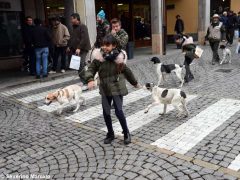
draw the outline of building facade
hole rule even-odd
[[[88,26],[91,43],[92,45],[95,41],[96,33],[96,14],[102,9],[106,12],[106,19],[110,20],[116,17],[122,20],[122,26],[128,33],[131,41],[135,42],[135,47],[152,46],[152,53],[164,54],[167,41],[171,42],[175,33],[174,28],[177,13],[181,16],[185,25],[185,33],[192,35],[196,39],[202,42],[206,32],[207,27],[210,22],[210,18],[213,13],[222,11],[227,7],[235,12],[240,11],[240,0],[234,0],[164,0],[4,0],[0,0],[0,59],[21,57],[23,49],[21,32],[24,22],[24,16],[30,16],[44,20],[46,25],[49,25],[49,19],[57,15],[62,17],[65,24],[71,29],[70,16],[73,12],[79,12],[82,22]]]

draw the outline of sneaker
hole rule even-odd
[[[104,144],[109,144],[113,141],[115,137],[114,134],[107,133],[106,138],[104,140]]]
[[[36,79],[40,79],[40,75],[38,75],[37,74]]]
[[[65,73],[65,70],[63,69],[62,68],[61,73]]]
[[[56,72],[57,71],[52,71],[52,70],[48,73],[51,74],[55,74]]]

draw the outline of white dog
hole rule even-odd
[[[156,71],[158,75],[158,82],[157,86],[162,85],[164,80],[165,80],[164,76],[166,75],[164,74],[170,74],[171,72],[175,72],[176,74],[176,75],[181,82],[180,88],[181,86],[182,88],[184,81],[184,79],[182,75],[183,66],[176,64],[170,64],[166,65],[162,64],[159,58],[158,57],[154,57],[150,60],[156,64]]]
[[[186,103],[186,94],[182,91],[179,89],[167,89],[156,86],[152,83],[146,83],[146,84],[143,88],[148,90],[152,93],[152,97],[154,102],[147,107],[144,112],[147,113],[148,113],[149,109],[152,107],[162,104],[164,104],[164,108],[163,113],[160,113],[160,115],[162,115],[166,114],[167,106],[168,104],[172,104],[179,112],[177,115],[177,117],[179,117],[183,114],[186,118],[189,114],[188,109],[187,110]]]
[[[45,103],[46,105],[50,105],[51,103],[56,101],[57,102],[61,105],[60,106],[57,111],[59,115],[60,114],[61,114],[64,107],[70,103],[72,101],[74,101],[76,105],[76,107],[74,111],[72,112],[77,112],[80,107],[80,100],[83,100],[82,104],[85,105],[86,103],[86,102],[85,98],[81,96],[82,92],[82,90],[81,86],[75,85],[71,85],[61,89],[57,90],[56,92],[50,93],[45,97]]]
[[[223,52],[223,56],[221,61],[220,64],[227,63],[231,63],[232,56],[231,51],[230,49],[226,47],[227,46],[223,44],[221,45],[220,46],[220,50],[221,48]]]

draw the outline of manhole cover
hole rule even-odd
[[[215,72],[229,73],[234,69],[217,69],[219,70],[215,70]]]

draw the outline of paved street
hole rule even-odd
[[[164,116],[158,115],[162,110],[162,106],[156,107],[144,115],[144,110],[151,102],[150,93],[142,89],[135,89],[128,84],[129,93],[124,99],[124,110],[132,136],[133,142],[127,146],[123,144],[120,124],[114,115],[113,124],[117,137],[111,145],[102,144],[106,133],[106,129],[102,114],[100,96],[97,89],[90,91],[85,91],[83,95],[87,101],[86,106],[81,106],[79,112],[73,113],[73,106],[66,107],[61,115],[56,115],[57,105],[53,103],[49,106],[44,105],[44,97],[49,93],[67,85],[79,83],[77,77],[71,75],[54,80],[13,87],[0,91],[0,179],[83,179],[107,179],[111,180],[118,179],[162,179],[166,180],[177,179],[206,179],[210,180],[219,179],[240,179],[240,173],[240,62],[240,56],[234,54],[235,50],[232,46],[233,57],[232,64],[216,65],[211,65],[211,54],[209,46],[205,46],[203,57],[199,60],[195,60],[191,66],[195,79],[181,88],[187,93],[188,108],[191,116],[184,118],[176,118],[177,112],[172,106],[168,106],[168,113]],[[150,56],[142,60],[129,61],[129,65],[141,84],[148,82],[157,82],[154,64],[149,62]],[[179,50],[172,50],[167,56],[160,58],[166,63],[174,63],[183,64],[184,57]],[[166,77],[165,87],[176,87],[181,85],[174,74]]]

